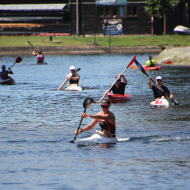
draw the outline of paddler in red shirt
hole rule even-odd
[[[35,48],[32,54],[37,57],[37,63],[39,63],[39,64],[44,62],[44,56],[41,50],[38,51],[38,53],[36,53],[36,49]]]

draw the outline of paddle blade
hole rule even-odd
[[[83,106],[86,110],[94,101],[92,98],[86,98],[84,102],[83,101]]]
[[[35,48],[34,47],[30,42],[29,40],[28,42],[31,46],[31,47]]]
[[[165,62],[163,63],[165,64],[172,64],[172,61],[167,61]]]
[[[135,63],[142,72],[149,77],[149,76],[144,69],[140,63],[135,59],[134,60]]]
[[[130,69],[136,69],[138,67],[136,65],[132,65],[131,67],[130,65]]]
[[[75,136],[74,140],[73,140],[68,143],[74,143],[76,138]]]
[[[23,60],[22,59],[21,57],[17,57],[16,61],[14,62],[19,63]]]
[[[81,68],[79,68],[75,71],[77,72],[81,70]]]
[[[135,55],[128,65],[127,68],[131,66],[134,62],[134,59],[136,59],[136,55]]]

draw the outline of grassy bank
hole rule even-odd
[[[21,46],[25,47],[29,46],[28,42],[26,41],[30,41],[33,45],[34,46],[64,46],[62,45],[70,46],[79,45],[90,44],[94,44],[94,41],[97,45],[102,46],[109,46],[109,36],[101,37],[96,36],[94,39],[94,36],[89,37],[75,36],[53,36],[53,41],[56,42],[56,41],[61,43],[54,43],[49,40],[49,36],[0,36],[0,47]],[[162,35],[152,36],[142,35],[136,36],[138,35],[134,35],[126,36],[128,35],[124,36],[111,36],[111,46],[132,46],[153,45],[162,45],[183,46],[190,46],[190,36],[176,35]]]

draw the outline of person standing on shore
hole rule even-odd
[[[61,89],[69,80],[70,85],[73,84],[78,86],[79,81],[80,79],[80,75],[77,73],[76,72],[75,66],[71,66],[70,68],[70,72],[72,72],[67,75],[65,80],[58,89],[58,90],[62,90]]]
[[[37,64],[41,64],[44,63],[44,58],[45,58],[41,50],[39,50],[37,54],[36,49],[33,49],[35,50],[31,53],[35,56],[36,56],[37,60]]]
[[[0,73],[0,78],[4,80],[11,77],[8,76],[8,74],[14,74],[10,68],[9,67],[7,71],[6,68],[6,66],[4,65],[3,64],[1,68],[2,70]]]
[[[156,67],[158,65],[155,59],[154,58],[153,60],[151,55],[148,56],[149,60],[147,61],[146,62],[146,67]]]

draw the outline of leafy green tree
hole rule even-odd
[[[147,5],[146,7],[145,5],[145,12],[146,12],[150,15],[152,15],[160,18],[163,17],[164,17],[164,36],[166,33],[166,19],[171,13],[174,9],[180,2],[185,1],[183,0],[147,0],[145,1]],[[152,23],[151,29],[153,32],[153,25]],[[154,33],[152,32],[151,32],[152,34]]]
[[[147,0],[145,1],[147,5],[146,7],[145,5],[145,13],[146,11],[149,15],[153,15],[160,18],[164,16],[165,14],[166,16],[166,17],[171,14],[171,13],[174,9],[182,0]]]

